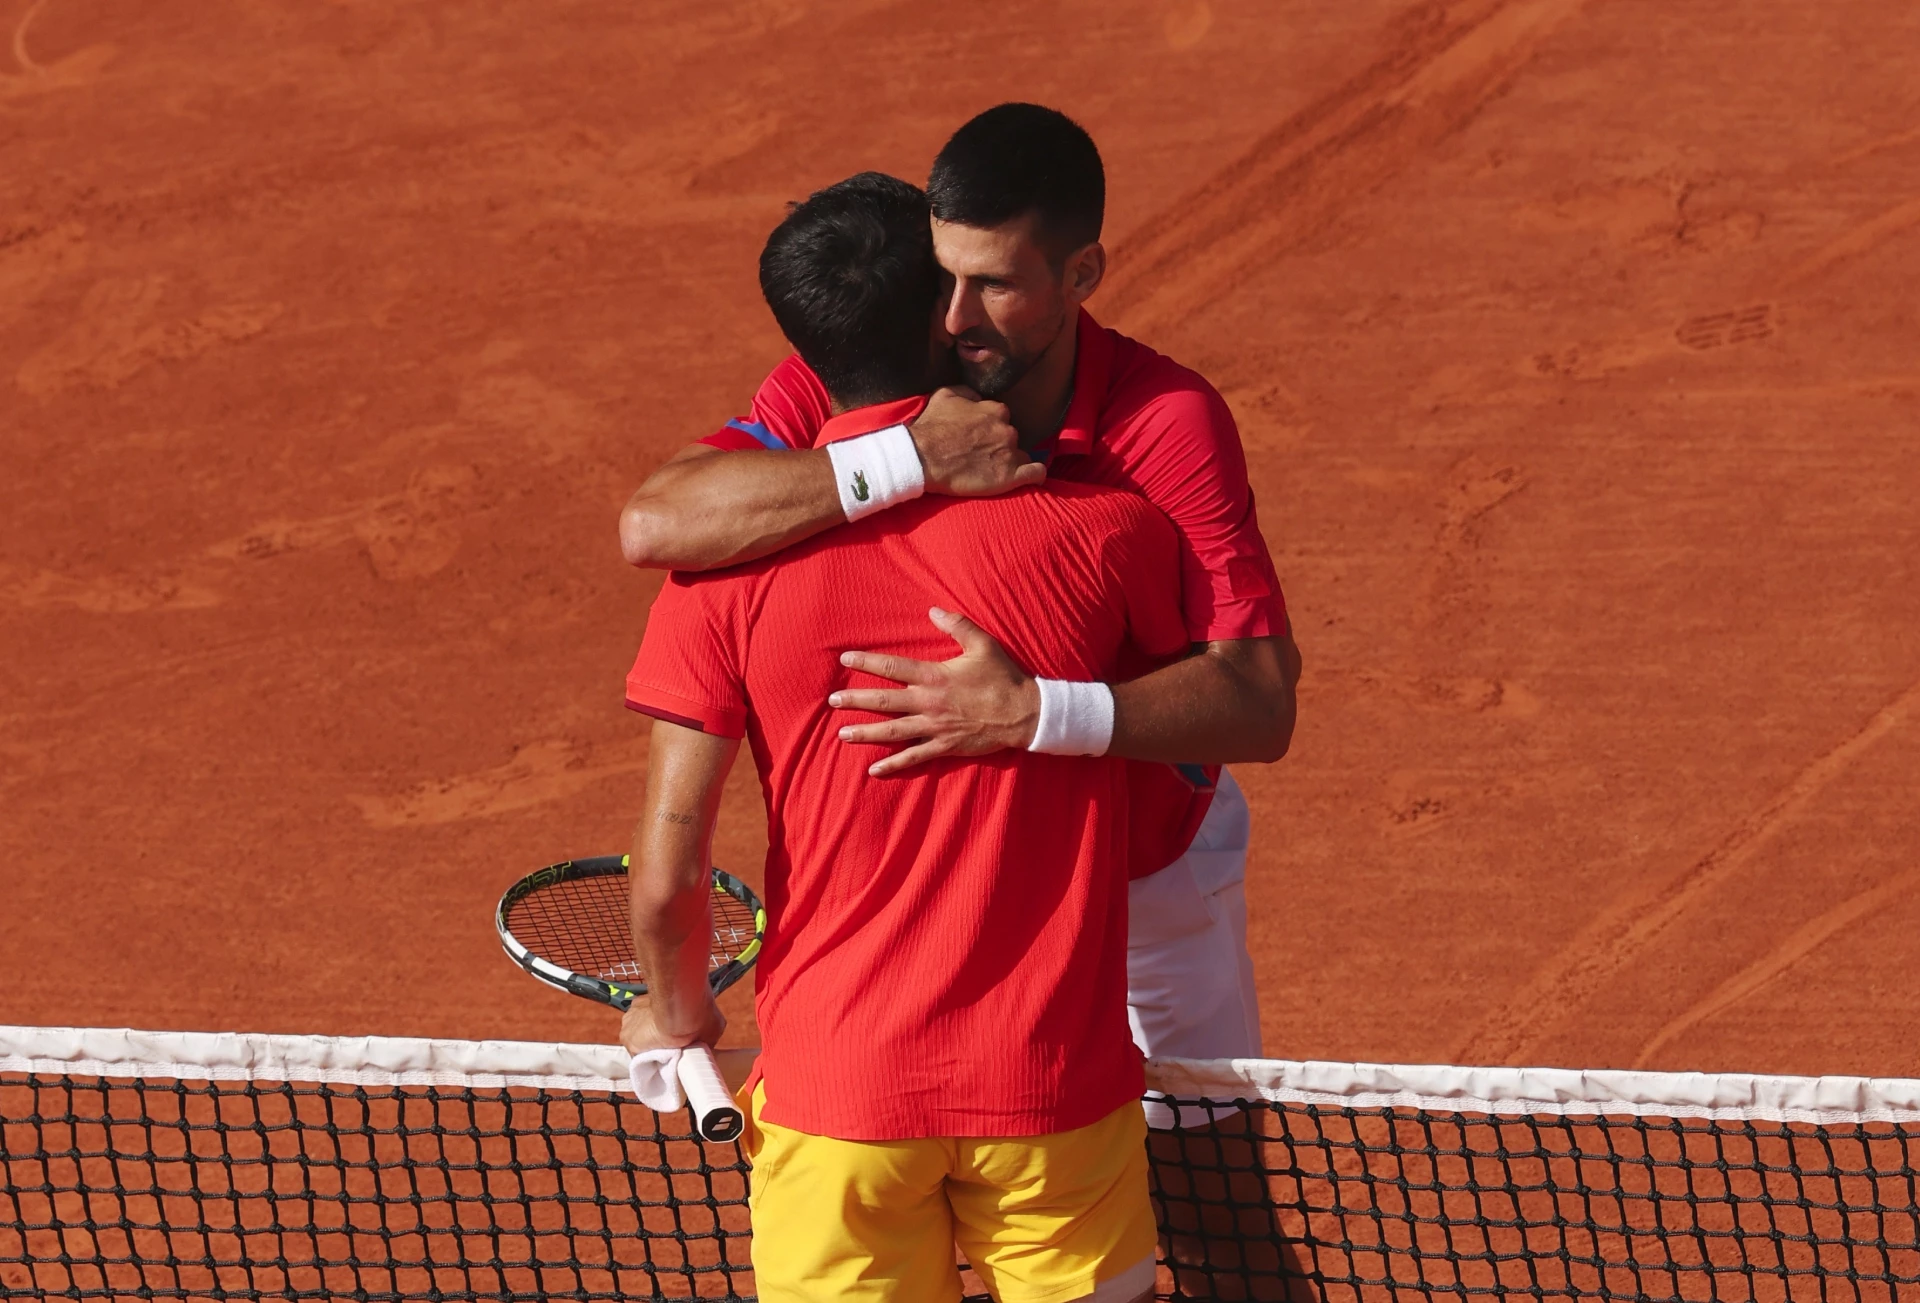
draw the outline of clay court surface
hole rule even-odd
[[[1081,117],[1107,156],[1115,275],[1095,314],[1206,372],[1232,401],[1307,665],[1293,755],[1239,774],[1256,806],[1250,890],[1269,1053],[1297,1057],[1920,1075],[1920,783],[1920,8],[1893,0],[1513,0],[994,5],[944,27],[925,4],[355,3],[0,1],[0,1022],[607,1040],[613,1016],[533,984],[499,954],[490,910],[507,883],[542,862],[623,848],[647,763],[642,721],[621,708],[621,684],[658,581],[620,562],[614,513],[652,465],[738,410],[783,349],[753,280],[758,245],[791,198],[869,166],[918,179],[952,127],[999,99],[1037,98]],[[718,861],[758,884],[764,822],[750,765],[731,784]],[[738,1039],[753,1039],[745,987],[728,997]]]

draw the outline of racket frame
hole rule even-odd
[[[534,954],[514,936],[507,922],[511,907],[535,892],[563,881],[604,876],[626,876],[629,870],[629,855],[591,857],[552,864],[523,877],[505,892],[496,910],[496,932],[508,956],[533,977],[566,992],[625,1012],[639,995],[647,993],[646,983],[621,984],[571,970]],[[712,1142],[735,1140],[744,1130],[744,1117],[727,1090],[711,1046],[696,1044],[683,1049],[678,1075],[699,1135]],[[766,931],[766,909],[746,884],[716,868],[711,869],[713,891],[750,906],[754,919],[754,935],[746,947],[722,964],[708,970],[709,987],[716,996],[738,982],[757,962]]]
[[[507,920],[510,909],[530,894],[563,881],[605,876],[626,876],[629,871],[629,855],[608,855],[564,861],[543,867],[515,882],[502,897],[496,911],[496,931],[505,952],[526,972],[551,986],[624,1012],[638,996],[647,993],[646,983],[622,984],[588,974],[581,974],[534,954],[512,934]],[[713,891],[749,906],[754,914],[755,936],[738,955],[709,970],[708,983],[715,996],[728,989],[748,973],[759,957],[766,929],[765,906],[745,883],[717,868],[711,869]]]

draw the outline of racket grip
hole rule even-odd
[[[698,1135],[709,1141],[722,1142],[737,1139],[744,1131],[744,1118],[725,1082],[712,1049],[703,1043],[685,1047],[680,1056],[678,1074]]]

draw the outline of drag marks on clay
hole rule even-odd
[[[1402,770],[1389,774],[1386,784],[1386,809],[1382,824],[1385,835],[1398,841],[1423,837],[1457,818],[1461,813],[1511,797],[1513,788],[1502,781],[1468,782],[1459,772]]]
[[[478,472],[469,465],[429,466],[415,473],[405,491],[368,500],[348,511],[304,519],[266,521],[239,537],[214,545],[206,555],[221,562],[263,561],[289,553],[318,550],[357,542],[364,547],[373,573],[384,581],[430,578],[451,563],[461,544],[459,521],[479,506]]]
[[[1772,304],[1761,304],[1734,312],[1725,312],[1690,318],[1676,329],[1675,338],[1683,347],[1695,351],[1705,351],[1768,338],[1774,333]]]
[[[1422,4],[1404,14],[1382,58],[1334,92],[1290,118],[1246,153],[1116,246],[1108,312],[1129,333],[1151,337],[1202,311],[1245,279],[1250,270],[1321,236],[1343,212],[1467,124],[1484,105],[1501,94],[1555,29],[1582,9],[1588,0],[1476,0],[1458,5]]]
[[[1532,688],[1512,677],[1413,675],[1397,675],[1373,669],[1350,671],[1333,668],[1316,668],[1313,675],[1317,684],[1340,687],[1346,697],[1393,702],[1396,708],[1403,707],[1444,715],[1489,715],[1528,719],[1540,715],[1544,702]]]
[[[45,399],[63,390],[90,388],[113,390],[153,366],[184,361],[258,336],[284,312],[280,303],[225,304],[186,317],[158,320],[167,279],[151,276],[135,280],[103,279],[88,290],[76,321],[22,363],[15,377],[19,388],[30,396]]]
[[[1484,524],[1490,512],[1526,488],[1528,481],[1519,466],[1490,463],[1472,454],[1451,468],[1441,523],[1436,532],[1424,588],[1414,614],[1417,627],[1430,630],[1444,621],[1476,617],[1484,604],[1475,562],[1484,541]]]
[[[1652,951],[1682,919],[1714,892],[1736,880],[1773,837],[1876,742],[1920,714],[1920,682],[1916,682],[1873,714],[1861,727],[1802,769],[1774,797],[1743,819],[1711,849],[1658,891],[1615,905],[1555,955],[1518,995],[1492,1014],[1461,1048],[1456,1061],[1517,1064],[1532,1060],[1557,1030],[1577,1017],[1630,965]]]
[[[1833,161],[1836,166],[1845,166],[1862,160],[1874,154],[1920,141],[1920,126],[1868,141],[1835,157]]]
[[[1513,213],[1513,227],[1523,233],[1597,232],[1618,246],[1648,253],[1680,251],[1694,254],[1719,252],[1755,242],[1766,225],[1763,214],[1747,209],[1717,208],[1702,202],[1704,190],[1689,179],[1666,171],[1650,176],[1625,178],[1561,191],[1548,199],[1522,205]]]
[[[591,434],[602,426],[603,419],[592,403],[577,394],[555,386],[527,371],[482,374],[463,386],[458,402],[462,424],[492,427],[523,442],[539,455],[544,463],[551,465],[576,459]]]
[[[1502,401],[1525,401],[1539,394],[1541,381],[1588,383],[1603,380],[1658,360],[1758,342],[1774,336],[1780,319],[1773,303],[1761,303],[1739,309],[1691,316],[1668,329],[1652,330],[1610,340],[1591,341],[1534,352],[1505,370],[1452,366],[1438,369],[1413,391],[1412,404],[1431,412],[1461,403],[1483,406]]]
[[[1825,273],[1842,263],[1860,257],[1920,224],[1920,199],[1905,202],[1870,219],[1823,246],[1794,268],[1786,277],[1785,288],[1796,288]]]
[[[29,221],[0,229],[0,312],[27,310],[42,291],[58,279],[83,268],[91,253],[84,224],[69,220],[43,225]]]
[[[45,6],[48,0],[33,0],[16,26],[12,37],[11,46],[14,61],[23,73],[40,75],[45,72],[31,57],[28,50],[26,37],[29,28],[35,18]]]
[[[369,825],[380,829],[458,823],[519,811],[575,795],[608,778],[643,771],[646,765],[644,740],[631,740],[612,745],[581,744],[563,740],[546,740],[521,746],[505,764],[472,773],[422,782],[395,796],[352,795],[348,798]]]
[[[1534,352],[1504,368],[1449,366],[1439,368],[1413,389],[1409,400],[1415,407],[1432,413],[1458,405],[1484,407],[1503,402],[1534,402],[1544,393],[1543,383],[1594,383],[1660,360],[1765,340],[1775,334],[1780,320],[1774,304],[1758,304],[1743,309],[1690,316],[1673,326],[1606,340],[1595,340]]]
[[[1642,1069],[1653,1065],[1660,1051],[1699,1024],[1743,1002],[1790,971],[1834,936],[1852,929],[1879,912],[1912,898],[1912,893],[1920,889],[1920,869],[1909,869],[1858,893],[1802,925],[1764,955],[1721,984],[1704,999],[1661,1027],[1643,1048],[1631,1066]]]
[[[20,71],[16,74],[0,74],[0,99],[42,93],[91,83],[117,53],[117,47],[109,43],[90,45],[49,63],[42,64],[31,55],[28,38],[29,30],[46,6],[49,0],[32,0],[13,30],[10,46],[12,61]]]
[[[1662,357],[1712,351],[1773,338],[1780,324],[1777,302],[1758,302],[1745,307],[1692,316],[1677,324],[1670,337],[1650,333],[1604,342],[1590,343],[1536,353],[1518,365],[1520,373],[1534,379],[1597,380]],[[1778,283],[1778,293],[1783,296],[1801,288],[1840,265],[1859,258],[1920,225],[1920,200],[1905,201],[1846,231],[1797,263]],[[1513,387],[1487,384],[1484,377],[1450,371],[1436,374],[1416,394],[1416,402],[1433,408],[1463,399],[1483,401],[1513,395]]]
[[[430,466],[416,473],[406,490],[366,501],[347,511],[308,518],[268,520],[235,537],[212,545],[195,558],[142,573],[92,576],[0,564],[0,604],[26,609],[67,607],[100,615],[207,609],[226,602],[235,581],[235,564],[266,562],[280,556],[358,544],[376,578],[390,582],[424,579],[440,572],[455,558],[462,541],[460,520],[481,508],[477,472],[468,465]]]
[[[206,582],[208,576],[190,569],[165,571],[135,576],[80,576],[43,569],[28,569],[0,564],[0,604],[23,609],[69,608],[97,614],[125,614],[161,610],[198,610],[218,605],[225,599],[222,593]]]

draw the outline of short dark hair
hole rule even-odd
[[[767,240],[758,265],[762,292],[781,330],[839,406],[851,407],[924,393],[928,379],[932,315],[938,294],[938,269],[933,254],[927,197],[917,186],[880,172],[864,172],[821,190],[793,207]]]
[[[1039,233],[1057,260],[1099,238],[1103,223],[1105,190],[1104,169],[1097,149],[1087,132],[1063,113],[1045,106],[1007,102],[978,114],[954,133],[935,159],[927,186],[932,212],[938,220],[982,228],[996,227],[1031,212],[1037,215]]]

